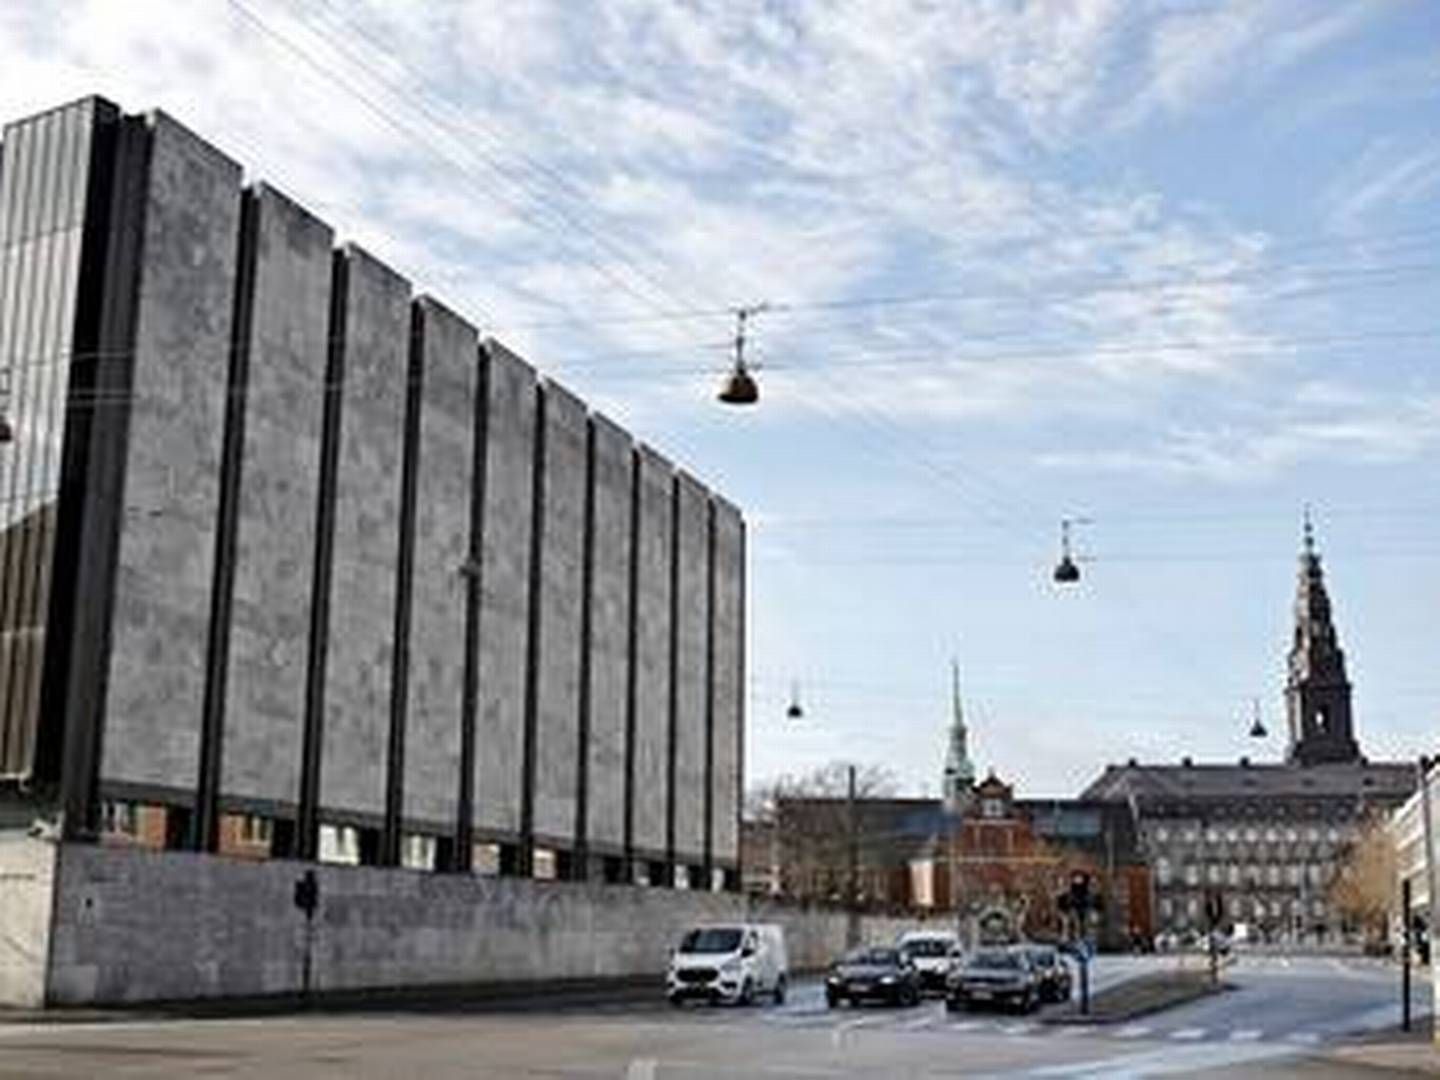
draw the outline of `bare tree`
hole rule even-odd
[[[1383,939],[1388,931],[1388,920],[1395,903],[1397,856],[1394,839],[1380,816],[1371,819],[1340,860],[1339,871],[1330,887],[1329,897],[1336,910],[1348,920],[1362,928],[1370,939]]]
[[[848,884],[849,855],[852,836],[848,800],[849,766],[843,762],[834,762],[804,774],[782,776],[747,792],[745,818],[758,827],[751,833],[771,844],[770,858],[782,893],[798,900],[843,901]],[[857,766],[855,790],[857,805],[854,842],[858,850],[861,894],[878,892],[877,876],[890,871],[876,845],[881,841],[866,803],[893,795],[896,785],[893,774],[882,765]]]

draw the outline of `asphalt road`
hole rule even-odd
[[[1226,973],[1234,990],[1129,1024],[1092,1028],[1043,1023],[1043,1015],[947,1014],[938,1000],[912,1008],[826,1008],[818,980],[797,984],[784,1006],[673,1009],[661,1002],[633,1001],[571,1007],[543,1006],[528,1012],[486,1011],[286,1016],[229,1020],[122,1021],[90,1024],[0,1024],[0,1077],[331,1077],[608,1077],[620,1080],[998,1076],[1122,1078],[1156,1076],[1349,1076],[1365,1074],[1324,1059],[1326,1048],[1398,1022],[1397,975],[1379,964],[1323,958],[1244,958]],[[1095,969],[1100,988],[1168,960],[1103,957]]]

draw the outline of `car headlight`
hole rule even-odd
[[[723,963],[720,967],[720,971],[725,974],[734,974],[739,972],[741,968],[741,962],[737,959],[732,959]]]
[[[882,985],[893,985],[896,981],[896,977],[892,975],[885,975],[879,980]]]

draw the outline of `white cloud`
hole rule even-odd
[[[1440,148],[1427,145],[1403,145],[1390,138],[1382,138],[1372,143],[1354,164],[1342,173],[1330,187],[1323,199],[1331,229],[1342,233],[1357,231],[1388,211],[1421,205],[1440,189]]]

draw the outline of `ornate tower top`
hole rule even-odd
[[[968,734],[964,720],[961,696],[958,661],[952,661],[952,717],[944,773],[942,781],[942,795],[948,806],[955,808],[967,800],[974,786],[975,778],[975,768],[968,754]]]
[[[1287,760],[1303,765],[1357,761],[1361,754],[1354,738],[1351,707],[1351,688],[1346,674],[1345,659],[1332,620],[1332,611],[1315,542],[1313,524],[1306,509],[1295,605],[1294,639],[1288,655],[1287,704],[1290,743]]]

